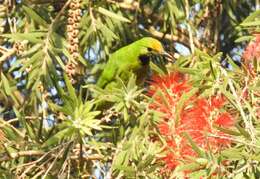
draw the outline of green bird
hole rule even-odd
[[[172,56],[165,52],[161,42],[156,39],[149,37],[145,37],[141,39],[121,48],[112,54],[111,55],[102,73],[97,82],[97,85],[102,88],[106,88],[112,84],[114,84],[117,76],[120,77],[124,82],[134,73],[137,78],[137,83],[143,83],[149,71],[149,66],[150,58],[152,54],[165,56],[169,59],[172,59]]]

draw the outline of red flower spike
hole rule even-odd
[[[246,66],[249,73],[254,76],[256,75],[256,71],[253,66],[253,60],[260,60],[260,34],[258,33],[259,34],[254,34],[255,38],[255,40],[251,41],[245,49],[242,56],[243,61],[245,65]]]
[[[188,140],[183,136],[183,132],[187,133],[196,144],[198,146],[206,151],[210,149],[213,151],[218,151],[230,144],[230,140],[222,137],[226,134],[213,128],[213,123],[222,127],[231,127],[234,125],[234,121],[231,115],[227,112],[222,113],[218,110],[224,106],[226,99],[220,95],[211,97],[210,99],[203,98],[199,98],[196,94],[186,101],[179,115],[178,123],[176,123],[176,108],[183,93],[186,93],[190,91],[192,87],[187,81],[189,80],[179,73],[172,73],[165,76],[156,76],[152,78],[151,86],[151,90],[147,93],[153,97],[154,101],[150,106],[150,108],[165,114],[162,122],[158,125],[158,129],[162,137],[164,137],[168,147],[165,148],[166,156],[162,159],[166,165],[166,169],[171,170],[175,169],[179,164],[187,162],[188,163],[191,157],[197,157],[197,153],[192,148]],[[209,134],[213,134],[220,137],[219,138],[207,136]],[[156,92],[160,90],[161,94]]]
[[[162,123],[158,125],[159,130],[161,134],[165,136],[170,135],[170,131],[169,126],[166,122],[162,122]]]
[[[223,113],[220,115],[218,117],[214,122],[216,124],[223,127],[229,127],[234,125],[234,120],[230,114],[226,112],[224,113]]]
[[[226,101],[224,96],[222,95],[220,96],[215,96],[211,98],[211,106],[218,109],[222,107],[223,107],[223,106],[225,102]]]
[[[250,42],[246,48],[243,54],[243,58],[245,61],[246,64],[248,61],[252,61],[254,58],[259,59],[260,59],[260,34],[254,34],[255,38],[255,40]]]

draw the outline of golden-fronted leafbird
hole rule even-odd
[[[150,58],[152,54],[165,56],[169,59],[172,59],[170,55],[165,52],[161,42],[156,39],[149,37],[145,37],[141,39],[121,48],[112,54],[111,55],[102,73],[97,82],[97,85],[102,88],[105,88],[109,84],[113,83],[118,75],[122,80],[128,80],[133,72],[137,78],[137,82],[142,82],[148,74],[149,70],[149,66]]]

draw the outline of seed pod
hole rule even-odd
[[[68,32],[72,32],[73,30],[73,26],[71,25],[67,25],[67,30]]]
[[[75,23],[71,25],[73,25],[73,28],[77,29],[79,27],[79,23]]]
[[[74,38],[78,36],[79,32],[79,30],[73,30],[75,31],[71,32],[72,37],[74,37]]]
[[[80,0],[72,0],[69,6],[68,16],[67,27],[67,36],[68,42],[69,44],[68,49],[71,55],[71,57],[68,62],[65,70],[70,79],[71,82],[74,83],[76,82],[74,78],[75,78],[76,75],[80,75],[78,74],[76,69],[78,65],[75,64],[77,64],[77,60],[79,57],[79,41],[78,37],[79,33],[79,24],[81,17]]]
[[[68,20],[68,24],[72,25],[73,23],[74,25],[75,21],[73,17],[69,17]]]

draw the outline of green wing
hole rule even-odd
[[[115,59],[114,61],[112,57],[113,56],[111,56],[102,73],[98,80],[97,84],[98,86],[103,88],[104,87],[113,80],[113,77],[114,79],[117,73],[118,69]]]
[[[118,50],[114,53],[112,54],[101,75],[98,80],[97,84],[98,86],[103,88],[108,84],[115,80],[116,76],[118,76],[123,79],[127,79],[132,72],[139,66],[140,66],[140,62],[138,60],[138,49],[135,44],[131,44]]]

